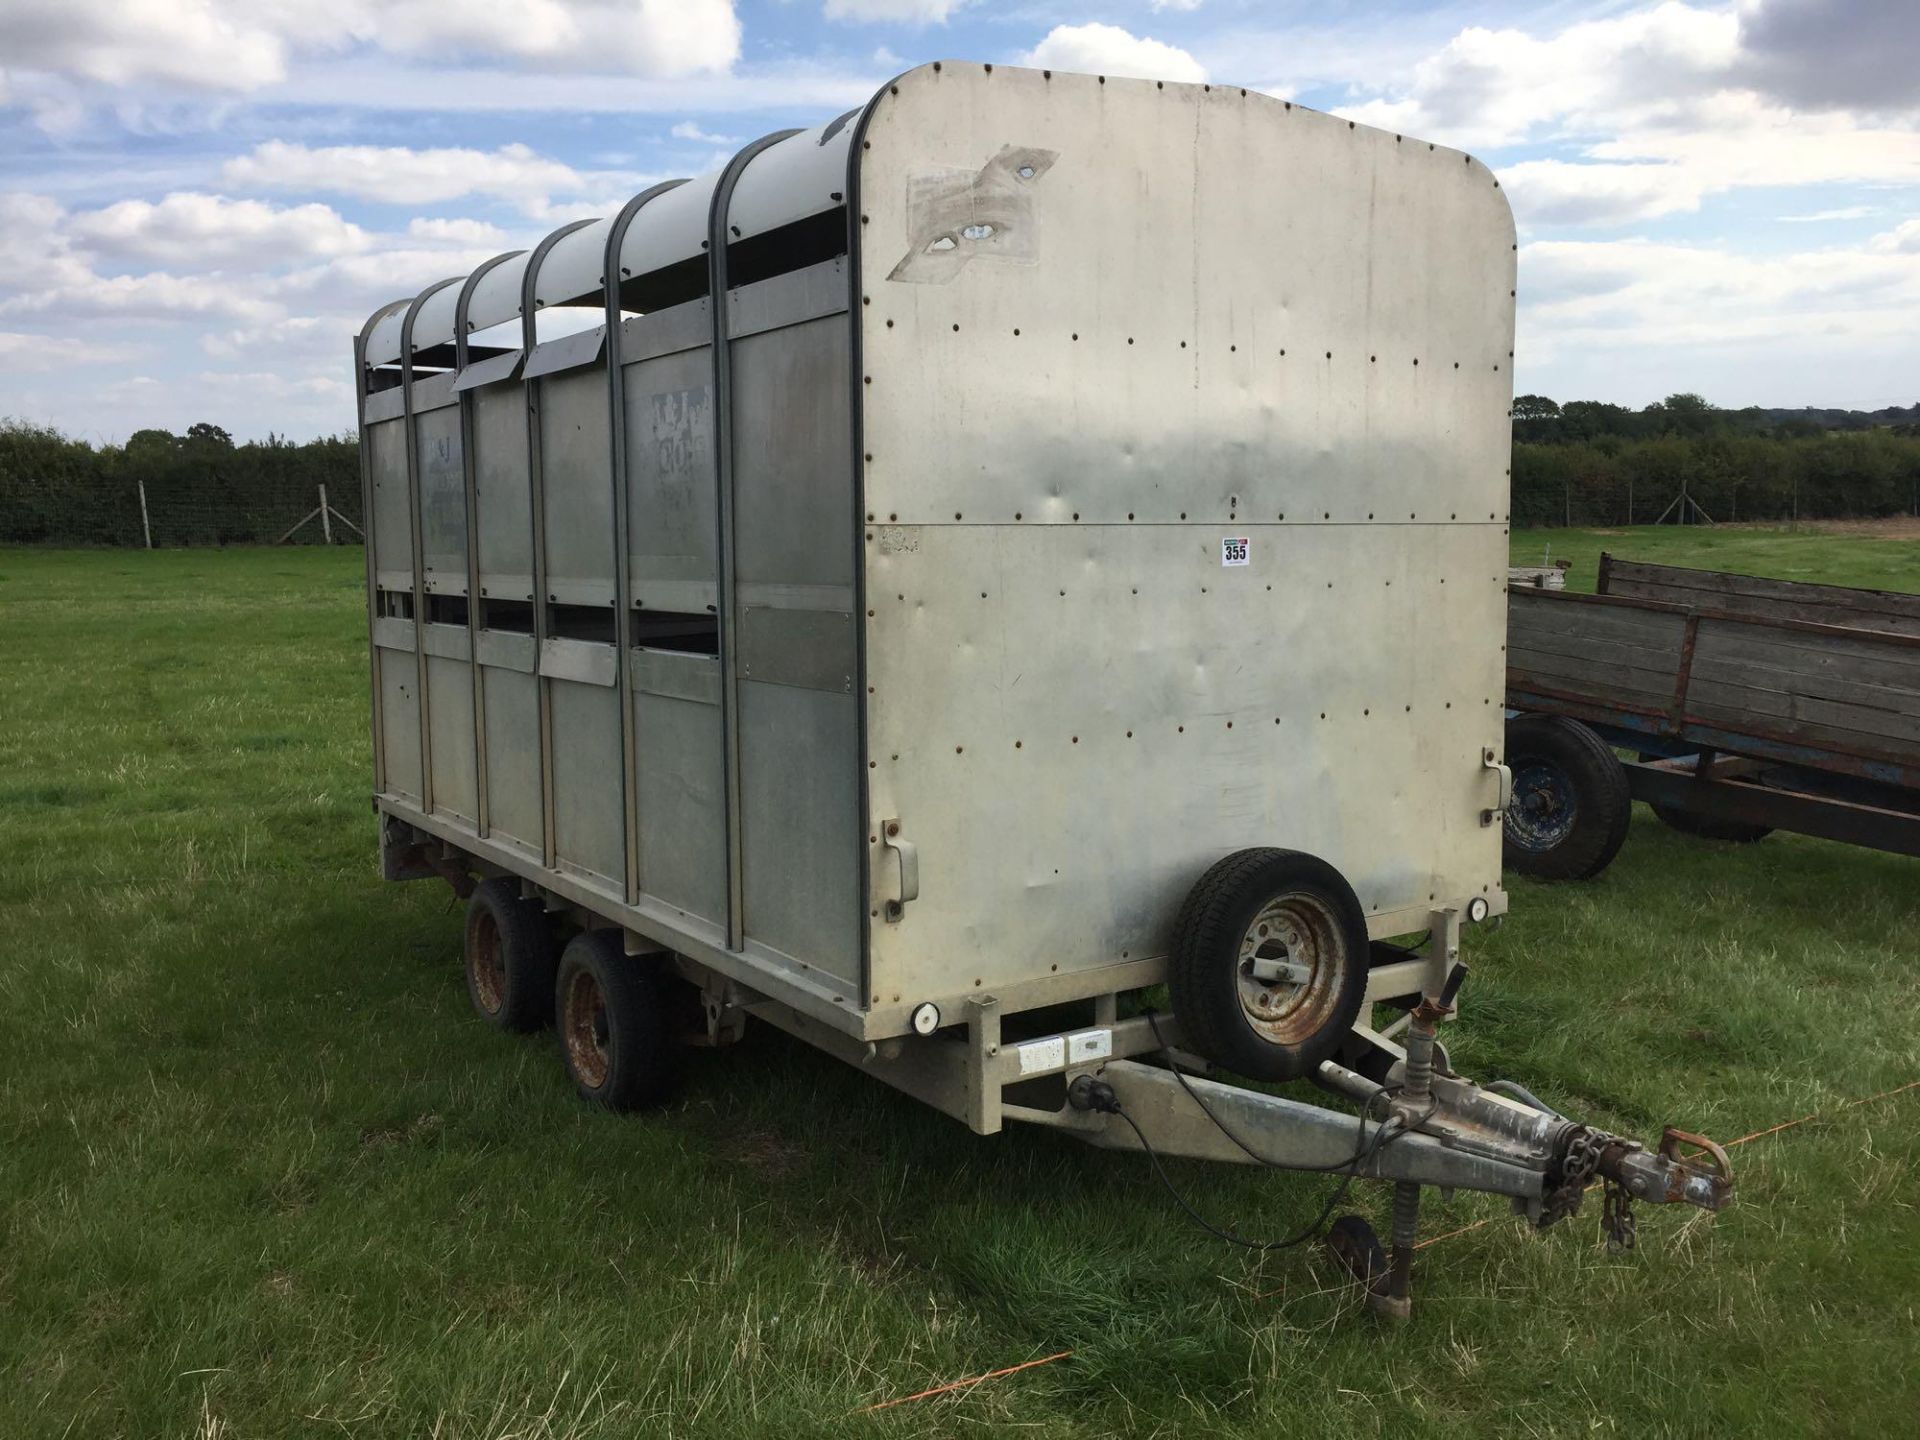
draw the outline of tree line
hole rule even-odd
[[[1681,494],[1715,521],[1863,518],[1920,512],[1920,405],[1870,413],[1715,408],[1697,394],[1681,393],[1638,410],[1594,401],[1557,402],[1539,395],[1518,396],[1513,404],[1512,520],[1518,526],[1650,524],[1678,513]]]
[[[1715,521],[1920,515],[1920,406],[1871,412],[1718,409],[1695,394],[1677,394],[1640,409],[1524,394],[1512,406],[1512,520],[1518,526],[1648,524],[1672,513],[1682,493]],[[22,421],[0,420],[0,543],[123,546],[160,546],[271,543],[315,509],[322,484],[332,508],[361,525],[358,443],[351,433],[295,442],[276,436],[238,444],[219,426],[197,423],[181,434],[151,428],[135,432],[124,445],[95,445]],[[293,535],[296,541],[319,542],[323,530],[316,520]],[[339,526],[335,539],[355,538]]]
[[[48,427],[0,419],[0,543],[111,546],[164,546],[271,543],[315,509],[322,484],[331,507],[357,525],[362,524],[358,445],[352,434],[294,442],[278,436],[236,444],[225,430],[210,424],[194,424],[183,435],[156,429],[137,430],[124,445],[93,445]],[[292,537],[298,542],[320,542],[324,532],[317,520]],[[356,538],[336,521],[335,540]]]

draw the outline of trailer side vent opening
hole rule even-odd
[[[1512,777],[1500,756],[1514,228],[1492,174],[1471,160],[1244,91],[952,64],[911,70],[854,114],[754,141],[712,174],[666,184],[370,316],[356,349],[367,510],[375,798],[390,878],[445,877],[470,901],[466,965],[476,1009],[509,1030],[554,1023],[579,1092],[616,1108],[664,1095],[681,1044],[726,1045],[754,1017],[844,1059],[985,1135],[1019,1119],[1112,1147],[1395,1183],[1392,1255],[1352,1216],[1327,1233],[1380,1310],[1404,1314],[1422,1186],[1502,1193],[1541,1224],[1571,1212],[1594,1181],[1614,1197],[1723,1206],[1732,1182],[1722,1151],[1672,1131],[1652,1150],[1455,1075],[1437,1029],[1454,1011],[1462,926],[1502,915],[1501,842]],[[1326,1104],[1252,1089],[1234,1079],[1316,1081]],[[1165,983],[1174,1013],[1153,1014],[1142,993]],[[557,921],[581,932],[556,955]]]

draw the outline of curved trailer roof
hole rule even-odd
[[[365,365],[371,369],[398,365],[406,359],[518,319],[525,323],[525,301],[530,289],[534,311],[577,304],[603,295],[607,280],[608,244],[616,229],[614,216],[566,224],[531,250],[496,257],[456,284],[438,282],[420,295],[381,307],[366,323]],[[749,155],[731,191],[726,221],[730,237],[741,241],[833,210],[845,202],[848,153],[857,110],[824,125],[789,135]],[[657,192],[618,237],[619,281],[631,281],[698,257],[707,249],[713,196],[725,165]]]

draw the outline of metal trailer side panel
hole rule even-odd
[[[1425,927],[1427,911],[1483,894],[1500,911],[1500,830],[1481,821],[1499,792],[1481,757],[1501,747],[1500,655],[1483,637],[1504,630],[1513,262],[1512,218],[1489,172],[1466,157],[1239,91],[952,65],[909,73],[871,109],[860,147],[861,343],[869,814],[917,850],[920,897],[871,930],[872,990],[888,1003],[992,993],[1006,1006],[1041,986],[1163,952],[1178,900],[1210,862],[1246,844],[1285,845],[1325,856],[1352,880],[1377,934]],[[903,855],[871,844],[874,905],[900,895]]]
[[[531,631],[533,593],[526,387],[516,380],[481,385],[467,393],[473,449],[475,541],[479,591],[474,660],[484,760],[486,835],[534,852],[541,850],[544,834],[538,758],[538,694],[535,680],[536,648]],[[516,267],[498,264],[488,275]]]
[[[629,671],[634,700],[636,880],[641,896],[723,929],[727,919],[724,770],[719,661],[702,634],[717,613],[717,504],[713,436],[712,309],[704,297],[622,322],[621,343],[628,561],[633,625],[640,642],[630,649]]]
[[[466,595],[468,580],[466,499],[458,404],[450,394],[444,402],[431,409],[416,409],[415,430],[420,497],[425,590],[430,594]],[[436,390],[449,387],[451,376],[434,382]]]
[[[732,651],[739,675],[743,920],[747,938],[858,990],[862,976],[859,917],[863,842],[858,812],[858,709],[853,695],[854,655],[852,493],[847,414],[849,388],[845,261],[835,260],[739,288],[729,295],[737,636]]]
[[[375,678],[380,716],[381,774],[385,791],[418,802],[422,796],[419,670],[413,609],[412,522],[407,473],[405,420],[398,416],[366,425],[368,466],[372,493],[374,594],[368,598],[375,615],[372,628]]]
[[[606,379],[601,367],[588,365],[533,380],[539,406],[547,614],[546,638],[541,642],[540,671],[549,693],[554,860],[559,867],[619,893],[624,891],[624,818],[620,768],[621,727],[614,638],[615,556]]]
[[[715,611],[716,519],[712,440],[713,408],[710,310],[704,299],[623,323],[624,380],[630,569],[634,605],[641,610],[708,615]]]
[[[526,602],[533,601],[529,490],[527,479],[527,401],[523,385],[512,381],[482,386],[472,392],[477,527],[480,579],[483,596],[498,600]]]
[[[719,657],[640,649],[634,653],[631,672],[635,696],[640,889],[644,895],[716,927],[724,927],[726,906],[726,843],[720,820],[723,805]]]

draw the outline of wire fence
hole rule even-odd
[[[94,447],[40,427],[0,421],[0,544],[165,548],[279,543],[358,543],[363,524],[357,441],[346,435],[296,444],[277,439],[236,445],[213,427],[197,426],[184,437],[156,431],[140,431],[123,447]]]

